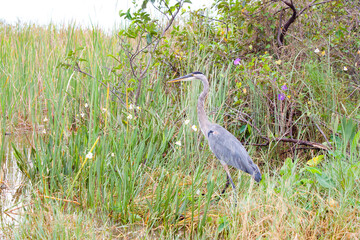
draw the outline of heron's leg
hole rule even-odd
[[[220,195],[213,201],[218,202],[221,198],[221,197],[225,192],[228,187],[229,187],[230,183],[230,179],[228,175],[227,174],[227,179],[225,187],[221,192]]]
[[[229,171],[227,164],[222,164],[227,174],[227,183],[226,187],[228,187],[229,183],[229,180],[233,188],[234,193],[233,198],[234,196],[234,203],[236,208],[237,204],[237,193],[236,189],[235,184],[234,184]]]
[[[230,184],[230,180],[228,175],[227,174],[227,179],[225,187],[221,192],[220,196],[224,194],[226,190],[229,186]]]
[[[232,185],[234,191],[236,192],[236,189],[235,184],[234,184],[229,171],[227,164],[222,164],[227,174],[227,176],[228,180],[227,178],[228,182],[230,179],[230,182]]]
[[[220,195],[216,200],[217,203],[221,198],[221,197],[225,192],[228,187],[229,187],[230,183],[231,183],[232,186],[234,191],[234,198],[235,206],[237,205],[236,192],[235,184],[234,184],[230,174],[229,170],[227,166],[228,165],[222,162],[221,163],[223,166],[227,174],[227,181],[225,187],[222,191]]]

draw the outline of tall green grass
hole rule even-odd
[[[301,107],[304,113],[293,124],[297,125],[296,138],[323,139],[308,122],[310,117],[321,118],[328,132],[333,132],[331,142],[336,145],[336,150],[325,154],[325,160],[317,167],[307,167],[305,162],[320,153],[298,151],[294,154],[283,154],[278,150],[290,147],[274,142],[266,147],[246,146],[263,173],[263,181],[259,184],[254,183],[249,176],[236,170],[232,171],[238,191],[238,205],[233,204],[233,191],[228,190],[217,205],[214,200],[225,184],[226,176],[218,161],[210,151],[200,131],[193,131],[190,126],[197,125],[196,102],[202,87],[198,81],[170,85],[165,82],[172,77],[164,64],[152,67],[146,78],[138,109],[125,108],[113,96],[107,97],[107,89],[95,79],[120,86],[119,91],[131,99],[132,91],[126,92],[131,83],[125,60],[115,76],[107,69],[115,64],[107,54],[122,54],[115,36],[107,36],[99,30],[81,30],[71,26],[66,28],[1,25],[1,81],[2,149],[10,144],[3,134],[10,131],[13,135],[27,134],[29,140],[24,149],[13,146],[19,167],[29,178],[28,190],[32,200],[24,209],[26,213],[15,232],[6,227],[9,238],[21,239],[56,238],[66,239],[79,238],[181,238],[242,239],[270,238],[282,239],[359,238],[359,164],[357,124],[333,115],[342,107],[352,111],[356,104],[344,100],[346,86],[338,80],[326,64],[289,62],[284,68],[293,70],[283,73],[282,79],[291,88],[292,99],[309,98],[295,103],[311,102]],[[268,75],[256,75],[251,69],[238,72],[231,62],[216,66],[214,57],[198,49],[195,41],[189,43],[189,54],[183,62],[187,72],[201,71],[209,76],[211,87],[207,101],[209,118],[225,126],[248,143],[257,141],[256,130],[238,131],[245,124],[240,122],[235,111],[243,108],[252,115],[261,132],[281,136],[280,128],[271,124],[270,117],[278,117],[288,107],[276,100],[278,94],[269,90],[272,86]],[[70,51],[76,50],[79,57],[88,60],[81,63],[82,69],[93,75],[96,79],[58,67]],[[247,92],[240,95],[245,101],[239,105],[233,104],[234,96],[246,86]],[[271,97],[276,105],[275,112],[271,112],[265,100],[266,96]],[[94,145],[93,158],[85,157]],[[242,87],[237,89],[236,78],[242,81]],[[183,122],[187,119],[191,120],[188,126]]]

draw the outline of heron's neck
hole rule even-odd
[[[198,119],[200,126],[201,129],[206,138],[207,138],[207,134],[210,123],[205,112],[204,106],[204,102],[207,95],[209,91],[209,85],[207,81],[206,80],[202,80],[203,86],[203,90],[200,95],[198,99],[197,109],[198,115]]]

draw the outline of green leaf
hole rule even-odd
[[[219,226],[218,227],[218,232],[220,233],[227,227],[229,222],[228,221],[227,217],[225,216],[218,218],[217,223],[218,221]]]
[[[247,33],[250,34],[251,34],[253,30],[253,27],[250,23],[247,27]]]
[[[310,172],[316,174],[321,175],[322,174],[321,170],[315,167],[306,167],[305,169]]]
[[[296,182],[296,185],[305,185],[313,183],[313,180],[305,178],[301,179],[301,180]]]
[[[67,55],[69,57],[73,56],[74,55],[74,51],[70,50]]]
[[[242,133],[246,131],[247,127],[247,125],[244,125],[240,127],[240,133]]]
[[[351,143],[351,152],[355,153],[356,148],[359,143],[360,137],[360,130],[359,130],[354,137]]]
[[[247,129],[249,133],[250,135],[252,131],[252,127],[248,124],[247,125]]]
[[[221,223],[218,227],[218,232],[220,233],[224,230],[227,225],[227,222],[225,222]]]
[[[320,175],[316,174],[316,178],[318,182],[322,187],[329,188],[334,188],[333,183],[332,185],[331,180]]]
[[[324,155],[319,155],[313,158],[308,161],[307,160],[307,165],[311,166],[309,167],[314,167],[318,165],[322,160],[324,157]]]
[[[152,41],[152,35],[148,33],[146,36],[147,44],[150,44]]]
[[[294,163],[293,163],[291,158],[286,158],[284,165],[281,167],[280,171],[280,175],[283,176],[283,175],[291,173],[291,169],[293,168]]]
[[[132,15],[131,17],[130,9],[129,8],[125,15],[127,16],[125,18],[129,20],[132,20]]]
[[[263,68],[267,71],[270,71],[271,70],[268,64],[264,64]]]

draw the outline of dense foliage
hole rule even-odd
[[[1,159],[13,154],[27,184],[21,191],[32,198],[17,198],[15,209],[22,208],[24,216],[16,229],[13,223],[1,221],[2,231],[13,239],[54,238],[58,239],[123,238],[296,239],[359,238],[360,220],[360,141],[360,90],[359,66],[360,62],[359,7],[354,1],[226,1],[216,0],[212,9],[188,10],[189,1],[180,1],[172,5],[167,1],[142,1],[136,10],[119,13],[128,26],[110,37],[98,29],[82,30],[71,26],[67,28],[0,25],[1,90]],[[208,148],[205,139],[197,129],[196,100],[202,86],[198,82],[170,85],[165,82],[174,77],[194,71],[202,71],[209,77],[211,87],[207,102],[209,118],[225,127],[244,143],[263,174],[263,179],[258,185],[242,172],[231,169],[238,189],[238,206],[232,203],[232,191],[228,190],[217,204],[213,202],[225,184],[225,173]],[[283,45],[279,44],[279,32],[293,14],[290,4],[296,7],[297,17],[284,34]],[[151,6],[161,12],[161,20],[149,14]],[[1,209],[2,213],[11,215],[11,210]]]

